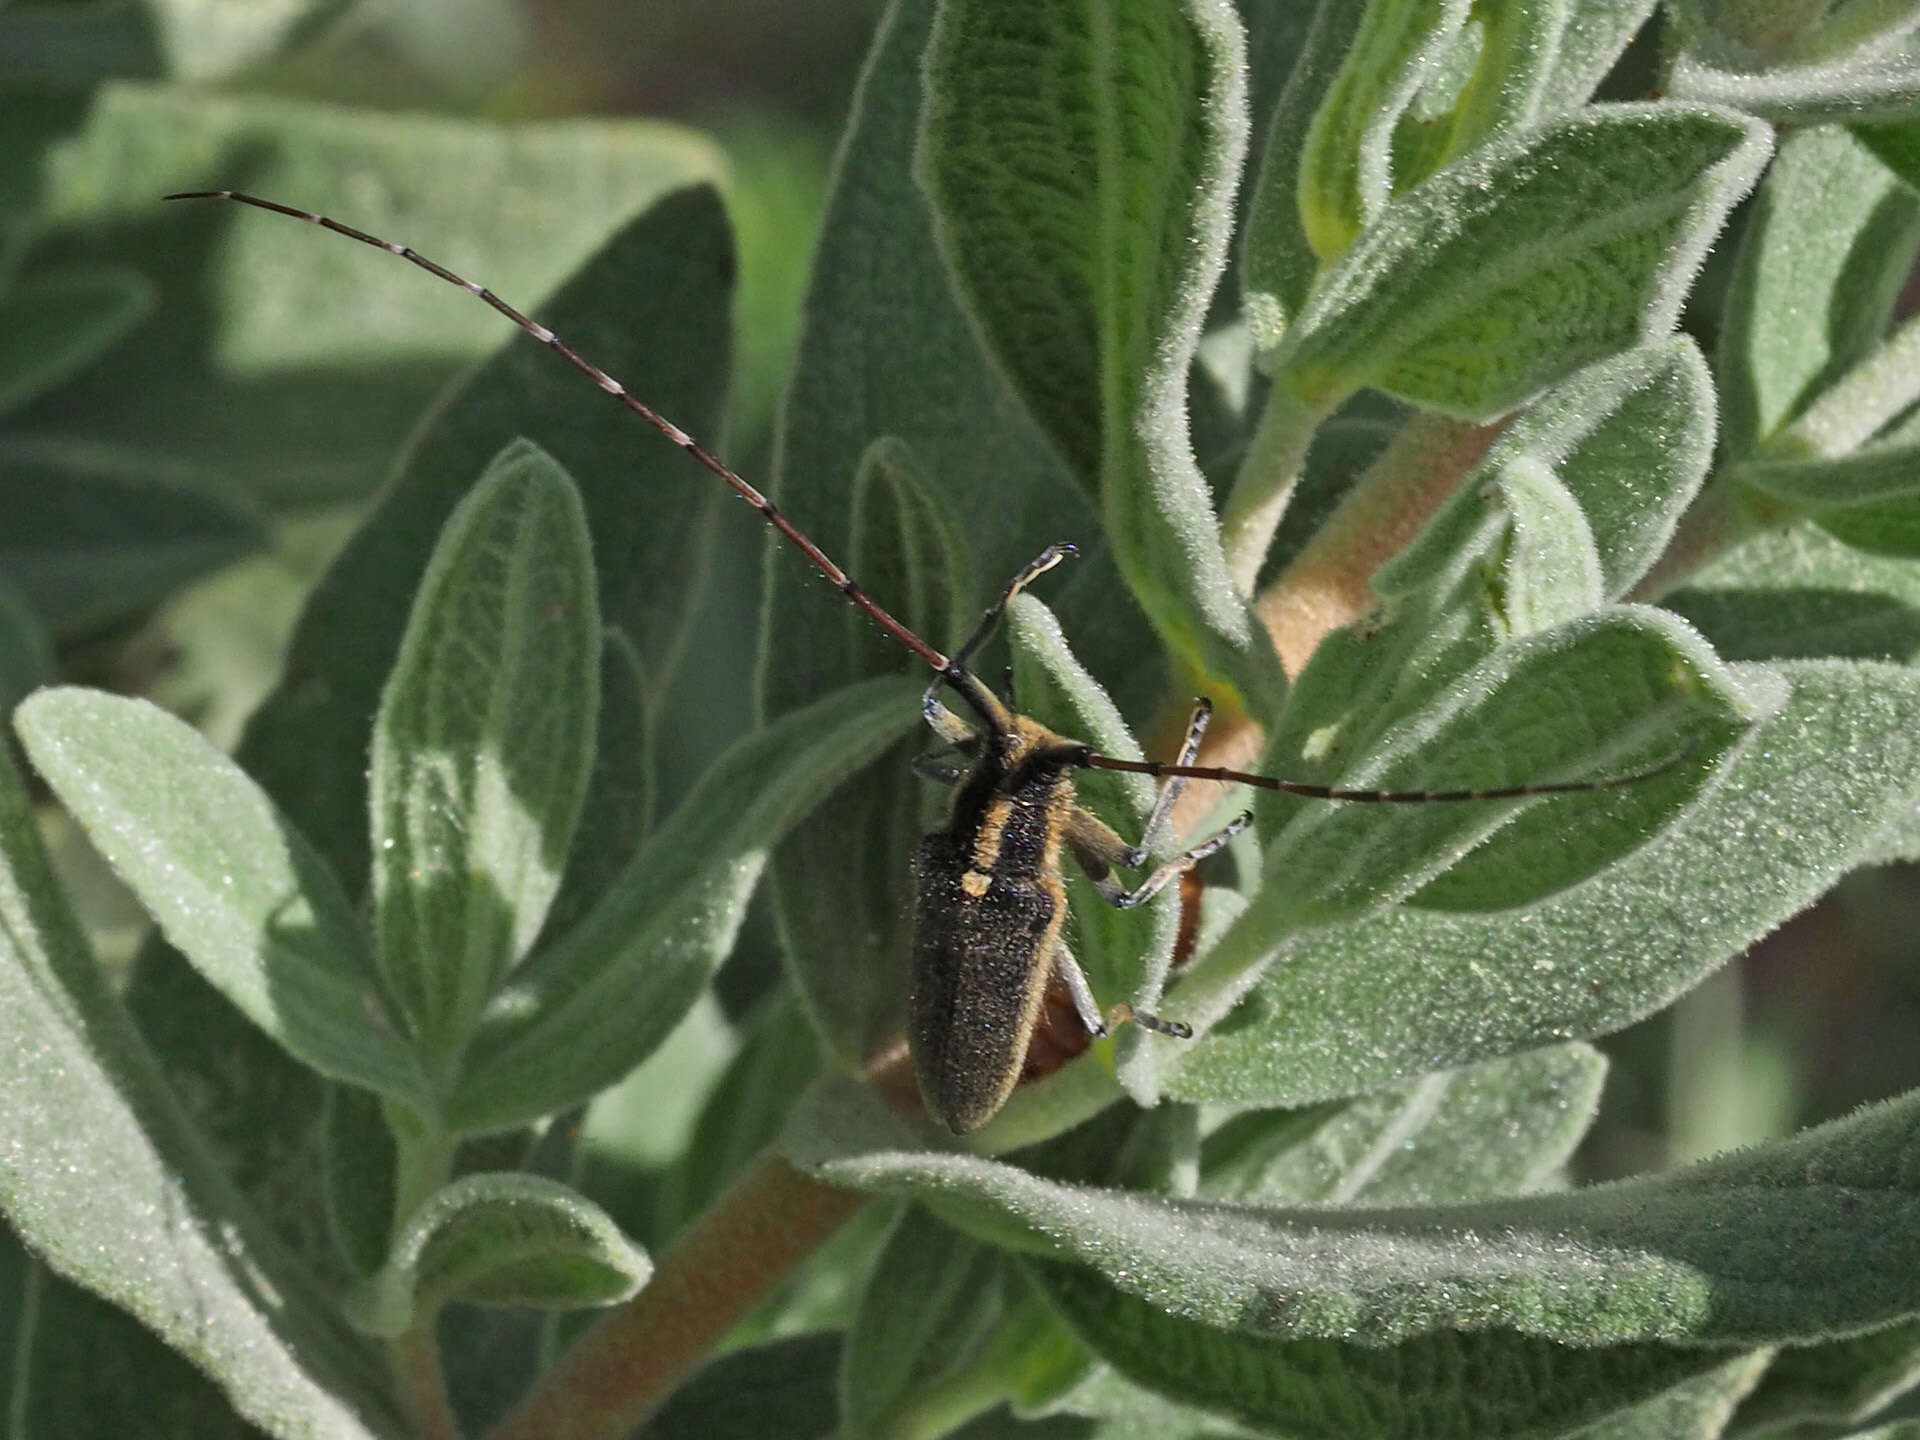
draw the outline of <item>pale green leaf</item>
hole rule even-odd
[[[1920,444],[1872,445],[1849,454],[1829,459],[1789,460],[1754,459],[1730,468],[1729,474],[1743,483],[1814,512],[1911,499],[1920,491]],[[1832,519],[1844,523],[1845,517],[1835,515]]]
[[[79,689],[44,690],[17,709],[14,724],[36,768],[159,924],[164,934],[226,998],[297,1059],[328,1076],[414,1104],[424,1103],[425,1077],[382,992],[360,922],[325,862],[252,780],[184,723],[146,703]]]
[[[400,1229],[385,1265],[350,1307],[359,1323],[372,1334],[397,1336],[450,1300],[490,1306],[516,1305],[550,1309],[598,1308],[630,1297],[651,1277],[652,1264],[601,1209],[570,1188],[537,1175],[507,1172],[465,1175],[430,1195]]]
[[[729,950],[769,852],[809,811],[918,719],[913,686],[883,678],[839,691],[735,743],[652,836],[590,914],[567,934],[531,957],[494,996],[468,1049],[448,1114],[455,1127],[478,1132],[509,1128],[588,1097],[637,1065],[669,1033]]]
[[[1269,370],[1316,408],[1328,407],[1363,386],[1373,386],[1429,409],[1489,421],[1583,365],[1668,332],[1696,268],[1729,210],[1755,180],[1771,146],[1766,127],[1728,112],[1666,103],[1593,107],[1480,147],[1392,203],[1328,273],[1279,348],[1266,359]]]
[[[292,1440],[363,1440],[402,1433],[381,1360],[344,1330],[328,1297],[241,1198],[176,1100],[78,931],[46,861],[12,762],[0,753],[0,1020],[8,1063],[1,1071],[0,1205],[10,1225],[53,1271],[124,1309],[209,1375],[239,1412],[267,1433]]]
[[[1688,1347],[1762,1344],[1846,1335],[1920,1314],[1920,1228],[1910,1224],[1920,1193],[1908,1159],[1920,1095],[1910,1094],[1790,1138],[1681,1169],[1581,1191],[1438,1207],[1346,1210],[1257,1208],[1056,1182],[992,1160],[922,1151],[876,1151],[825,1160],[819,1178],[873,1193],[914,1197],[987,1242],[1090,1271],[1110,1290],[1199,1327],[1268,1340],[1323,1339],[1381,1347],[1446,1330],[1504,1333],[1582,1347],[1682,1342]]]
[[[1738,108],[1772,122],[1805,126],[1829,120],[1896,121],[1909,118],[1920,101],[1920,42],[1910,17],[1902,17],[1888,31],[1852,45],[1848,19],[1898,13],[1899,7],[1857,5],[1834,7],[1839,21],[1830,27],[1817,26],[1771,53],[1744,52],[1738,41],[1730,46],[1695,31],[1669,61],[1664,88],[1670,96]],[[1768,6],[1729,6],[1723,12],[1767,24]]]
[[[1763,454],[1766,443],[1832,381],[1858,362],[1879,342],[1920,240],[1920,200],[1842,128],[1821,127],[1788,135],[1760,189],[1740,245],[1719,344],[1717,369],[1728,453],[1741,458]]]
[[[1706,974],[1808,904],[1855,864],[1883,827],[1909,811],[1920,782],[1920,677],[1903,668],[1854,662],[1813,661],[1733,668],[1750,690],[1786,681],[1787,696],[1717,768],[1714,786],[1653,841],[1594,877],[1522,911],[1481,915],[1445,915],[1400,907],[1295,942],[1221,1027],[1172,1064],[1164,1085],[1175,1096],[1293,1105],[1404,1083],[1440,1066],[1464,1064],[1555,1040],[1611,1032],[1671,1002]],[[1195,976],[1170,993],[1168,1010],[1183,1019],[1182,994]]]
[[[601,638],[591,542],[578,492],[564,470],[529,441],[503,449],[448,520],[426,571],[374,727],[369,795],[375,860],[372,887],[379,961],[394,994],[428,1044],[456,1048],[496,983],[531,948],[560,882],[594,753]]]
[[[1327,1113],[1251,1111],[1235,1117],[1208,1136],[1203,1154],[1203,1193],[1207,1198],[1265,1204],[1430,1204],[1527,1192],[1549,1186],[1587,1129],[1598,1105],[1606,1061],[1588,1045],[1553,1046],[1425,1077],[1410,1088],[1363,1097]]]
[[[1741,1356],[1577,1433],[1576,1440],[1720,1440],[1736,1407],[1766,1372],[1772,1352],[1762,1350]]]

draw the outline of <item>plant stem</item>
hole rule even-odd
[[[1250,441],[1222,514],[1221,533],[1230,575],[1242,595],[1252,595],[1260,569],[1302,471],[1306,454],[1323,413],[1308,406],[1282,381],[1271,386],[1256,432]]]
[[[1488,449],[1501,430],[1430,414],[1415,414],[1402,427],[1325,524],[1257,601],[1256,608],[1272,637],[1289,676],[1296,676],[1327,634],[1364,616],[1375,604],[1370,582],[1375,571],[1414,537]]]
[[[627,1303],[605,1314],[572,1348],[496,1431],[493,1440],[623,1440],[654,1410],[732,1326],[758,1303],[772,1286],[866,1203],[862,1195],[825,1186],[802,1174],[777,1154],[763,1151],[726,1193],[665,1252],[649,1284]]]
[[[1699,570],[1745,539],[1769,529],[1784,527],[1801,518],[1802,511],[1782,501],[1774,500],[1721,474],[1710,479],[1683,517],[1662,555],[1629,593],[1628,600],[1655,603]]]
[[[400,1384],[402,1398],[418,1440],[460,1440],[460,1431],[447,1396],[440,1359],[435,1318],[427,1314],[411,1329],[388,1344],[389,1360]]]

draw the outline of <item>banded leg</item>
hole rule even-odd
[[[1137,844],[1123,852],[1116,863],[1123,868],[1134,869],[1145,863],[1160,832],[1164,829],[1190,780],[1184,776],[1172,776],[1162,782],[1154,807],[1147,820]],[[1182,767],[1191,765],[1198,753],[1211,716],[1211,702],[1203,697],[1197,701],[1175,764]]]
[[[1185,871],[1219,851],[1252,822],[1252,812],[1245,812],[1208,840],[1185,851],[1151,873],[1139,886],[1129,892],[1112,873],[1112,866],[1124,863],[1128,850],[1110,828],[1078,806],[1068,821],[1064,838],[1070,851],[1101,897],[1117,909],[1126,910],[1144,904]]]
[[[942,704],[939,693],[943,684],[955,684],[993,728],[1002,732],[1010,726],[1012,716],[977,679],[970,686],[962,684],[957,677],[973,679],[967,669],[969,662],[988,641],[1009,602],[1033,581],[1076,551],[1073,545],[1064,543],[1049,546],[1010,581],[996,601],[987,609],[966,641],[930,684],[923,698],[923,715],[931,727],[945,739],[952,739],[950,732],[955,725],[970,735],[971,731]]]
[[[1086,976],[1066,946],[1060,943],[1055,946],[1052,961],[1055,973],[1066,986],[1078,1017],[1092,1038],[1104,1039],[1112,1028],[1130,1022],[1157,1033],[1180,1039],[1191,1038],[1192,1028],[1178,1021],[1169,1021],[1148,1013],[1138,1011],[1124,1002],[1117,1004],[1107,1018],[1103,1018]]]

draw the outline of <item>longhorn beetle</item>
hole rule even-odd
[[[242,192],[218,190],[169,194],[168,200],[223,199],[298,219],[400,257],[483,301],[572,366],[731,488],[804,555],[844,597],[935,672],[921,702],[925,721],[955,753],[925,757],[915,768],[952,786],[948,823],[923,839],[917,851],[909,1044],[920,1089],[930,1111],[956,1133],[975,1131],[996,1113],[1017,1083],[1050,981],[1062,983],[1085,1030],[1095,1039],[1126,1020],[1174,1038],[1190,1038],[1190,1027],[1118,1004],[1103,1015],[1084,974],[1062,941],[1067,905],[1060,855],[1068,852],[1107,902],[1122,909],[1138,906],[1225,844],[1252,820],[1245,812],[1216,835],[1165,862],[1130,891],[1112,873],[1143,865],[1190,779],[1242,784],[1325,801],[1408,804],[1495,800],[1607,790],[1651,779],[1683,763],[1685,754],[1653,770],[1620,777],[1478,790],[1426,791],[1347,790],[1195,764],[1211,708],[1200,699],[1172,764],[1107,757],[1012,710],[969,668],[1013,597],[1075,550],[1069,544],[1052,544],[1010,581],[957,652],[947,657],[884,609],[755,487],[547,328],[484,288],[414,251],[330,218]],[[1137,773],[1163,782],[1138,843],[1132,846],[1077,802],[1071,772],[1086,769]],[[972,724],[943,704],[942,689],[952,692],[976,718]]]

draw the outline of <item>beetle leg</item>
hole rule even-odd
[[[1119,910],[1131,909],[1146,902],[1182,873],[1221,849],[1251,822],[1251,812],[1244,813],[1211,838],[1177,856],[1151,873],[1138,887],[1130,891],[1112,874],[1112,867],[1126,864],[1131,852],[1111,829],[1077,805],[1068,820],[1064,838],[1069,849],[1102,898]]]
[[[976,740],[976,733],[963,719],[942,703],[938,690],[939,680],[923,696],[923,717],[941,740],[956,747],[965,745]]]
[[[1189,782],[1186,776],[1174,776],[1163,781],[1153,809],[1143,829],[1138,844],[1122,851],[1115,863],[1124,868],[1137,868],[1145,863],[1159,834],[1169,822],[1174,808]],[[1192,764],[1197,755],[1211,715],[1211,704],[1206,698],[1197,701],[1175,764],[1180,767]]]
[[[1056,943],[1052,961],[1055,974],[1061,979],[1069,993],[1077,1015],[1088,1033],[1095,1039],[1103,1038],[1109,1033],[1087,979],[1065,943]]]
[[[1181,1022],[1164,1020],[1155,1015],[1136,1010],[1124,1001],[1114,1006],[1107,1019],[1103,1019],[1087,978],[1065,943],[1056,943],[1053,954],[1054,974],[1059,977],[1067,989],[1080,1021],[1093,1039],[1104,1039],[1113,1027],[1128,1023],[1134,1023],[1154,1032],[1180,1039],[1192,1038],[1191,1028]]]

